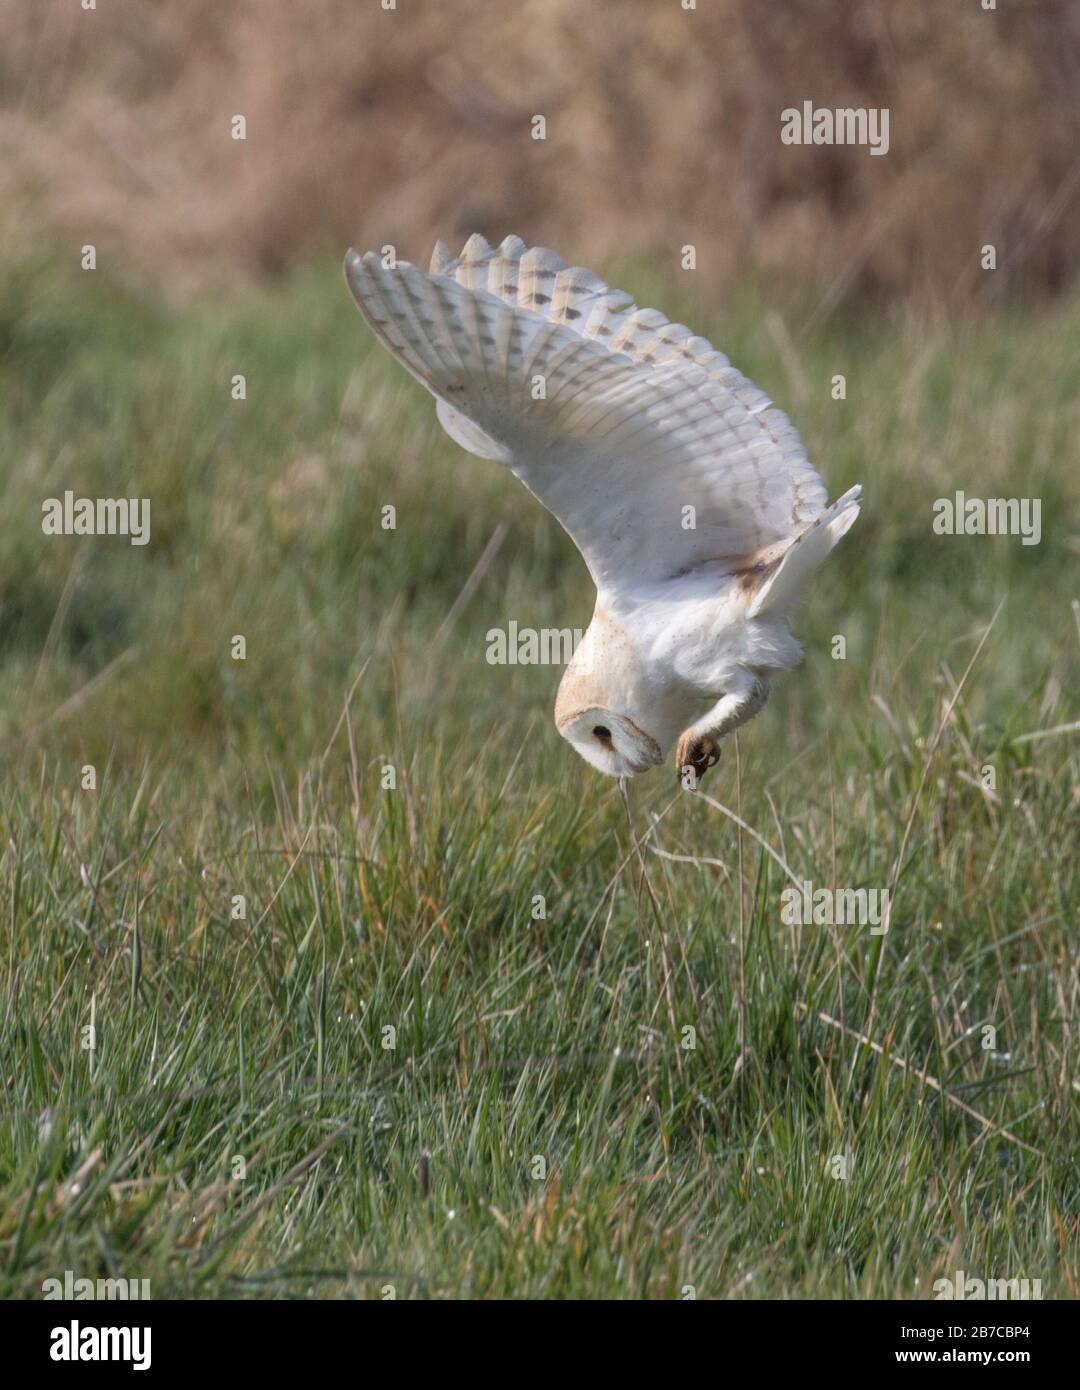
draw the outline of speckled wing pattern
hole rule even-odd
[[[583,267],[568,267],[554,253],[509,236],[496,248],[474,235],[456,258],[437,245],[428,274],[403,260],[388,267],[377,253],[348,254],[345,275],[360,310],[384,346],[437,397],[439,419],[449,434],[471,453],[506,464],[560,521],[580,549],[599,588],[625,589],[663,581],[713,561],[737,566],[745,557],[794,538],[822,514],[827,494],[788,418],[707,341],[653,309],[640,309]]]

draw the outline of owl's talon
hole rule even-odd
[[[681,787],[684,785],[685,774],[688,768],[694,771],[694,782],[688,789],[694,791],[708,770],[719,762],[721,753],[720,746],[708,733],[695,737],[684,737],[680,742],[677,753],[677,779]]]

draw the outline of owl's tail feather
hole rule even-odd
[[[793,606],[805,592],[808,582],[833,548],[852,526],[860,511],[861,485],[855,485],[830,506],[805,530],[799,535],[783,555],[776,570],[758,591],[750,607],[750,617],[756,617],[771,613],[780,613]]]

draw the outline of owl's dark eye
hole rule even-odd
[[[610,731],[606,726],[598,725],[593,728],[593,735],[602,741],[610,741],[611,735]]]

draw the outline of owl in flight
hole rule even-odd
[[[555,726],[585,760],[604,773],[625,778],[661,764],[674,744],[680,784],[692,788],[719,758],[721,739],[760,711],[768,696],[770,675],[796,666],[802,650],[788,629],[788,617],[818,567],[859,515],[859,485],[828,507],[826,490],[787,417],[710,343],[653,309],[641,309],[590,272],[509,235],[496,249],[474,234],[456,258],[439,242],[427,274],[408,263],[350,251],[344,264],[349,288],[368,325],[396,359],[434,395],[439,423],[470,453],[506,465],[562,524],[582,554],[597,589],[594,616],[563,676],[555,704]]]

